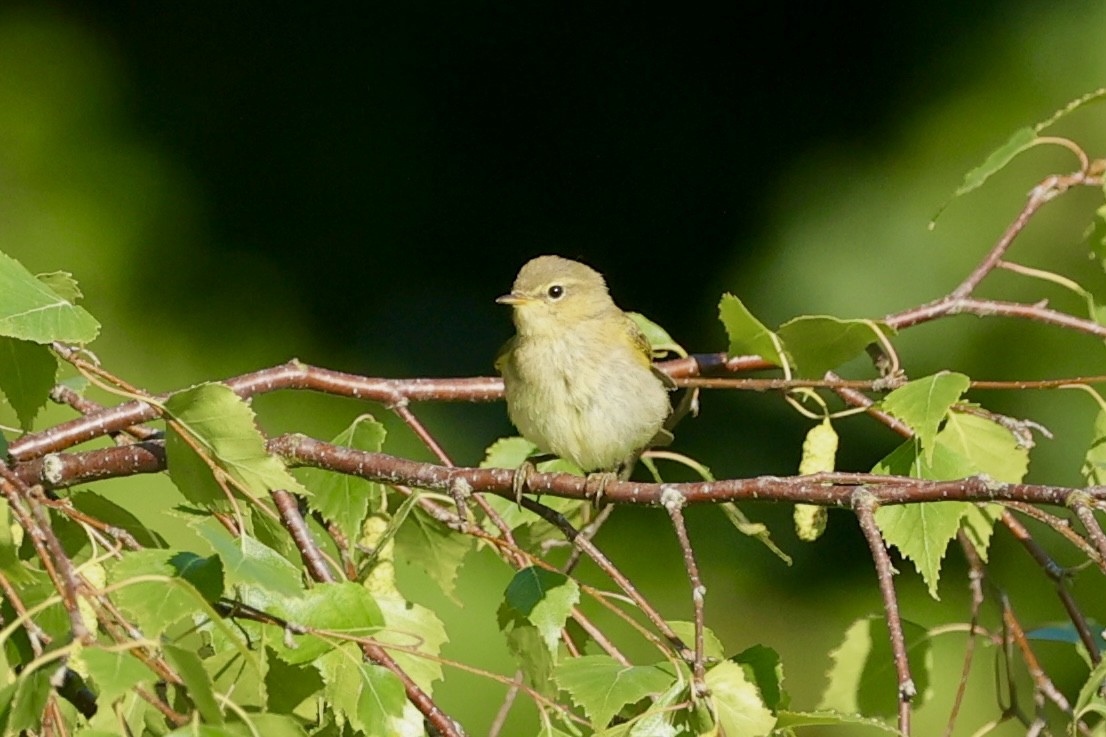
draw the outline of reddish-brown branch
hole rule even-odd
[[[682,509],[684,502],[680,494],[669,494],[664,501],[664,506],[670,517],[680,545],[692,590],[692,597],[694,616],[694,637],[693,686],[696,696],[703,697],[709,693],[705,682],[704,629],[704,603],[706,589],[701,580],[698,567],[687,529]]]
[[[906,737],[910,734],[910,705],[917,692],[910,670],[905,639],[893,581],[894,569],[875,520],[876,502],[866,491],[857,491],[853,497],[853,507],[874,560],[879,586],[884,604],[885,616],[898,680],[899,730]]]

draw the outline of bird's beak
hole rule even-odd
[[[512,292],[498,297],[495,301],[500,304],[513,305],[522,304],[530,300],[526,297]]]

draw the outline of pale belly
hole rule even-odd
[[[529,345],[523,361],[511,360],[503,367],[510,418],[522,435],[545,451],[572,461],[584,471],[611,470],[636,451],[646,446],[657,434],[670,410],[667,391],[659,379],[628,350],[587,363],[568,341],[555,352],[534,351]],[[523,384],[530,388],[522,392]]]

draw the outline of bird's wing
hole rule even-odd
[[[494,362],[494,367],[498,374],[502,374],[505,364],[508,359],[510,353],[513,349],[517,336],[509,339],[502,345],[496,355]]]

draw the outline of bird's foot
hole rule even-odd
[[[601,503],[607,485],[613,481],[619,480],[618,474],[608,471],[602,472],[595,472],[587,474],[585,482],[585,494],[592,502],[593,506],[599,507]]]
[[[529,460],[524,460],[515,470],[512,480],[512,489],[516,502],[521,508],[521,503],[522,495],[526,490],[529,478],[536,472],[536,465]]]

